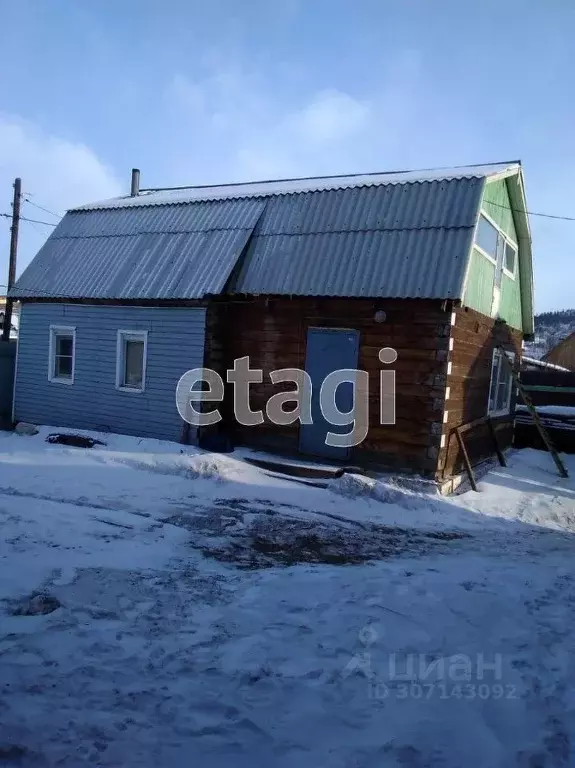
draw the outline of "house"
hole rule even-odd
[[[572,332],[569,336],[560,342],[548,352],[541,358],[546,362],[564,367],[571,371],[575,371],[575,332]]]
[[[513,389],[510,372],[501,355],[504,348],[519,365],[523,339],[533,335],[532,255],[522,169],[518,162],[426,172],[389,173],[141,191],[133,177],[132,194],[69,211],[16,284],[12,294],[22,302],[14,407],[14,419],[170,439],[206,440],[213,430],[232,435],[236,443],[284,452],[301,453],[418,472],[443,482],[461,469],[461,451],[452,431],[460,425],[474,425],[465,433],[469,455],[475,463],[494,452],[485,416],[492,415],[503,448],[512,442]],[[232,406],[232,387],[226,383],[217,426],[186,429],[175,403],[176,384],[187,370],[204,366],[223,376],[244,356],[263,378],[250,386],[250,407],[262,412],[261,423],[240,424]],[[365,436],[353,448],[326,444],[326,433],[347,433],[349,426],[333,428],[318,405],[318,392],[327,375],[339,368],[366,371],[368,410]],[[265,408],[273,395],[293,387],[271,382],[270,372],[287,368],[301,369],[309,375],[313,423],[273,423]],[[358,412],[350,384],[337,389],[340,411]],[[395,406],[379,391],[383,381],[395,386]]]
[[[12,306],[12,312],[10,336],[11,339],[16,339],[18,334],[19,312],[18,304],[17,303]],[[0,296],[0,336],[4,327],[5,310],[6,306],[6,296]]]

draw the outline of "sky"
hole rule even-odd
[[[22,177],[24,194],[23,216],[53,223],[68,207],[129,192],[130,168],[140,167],[143,187],[242,181],[268,178],[392,170],[522,160],[525,172],[529,210],[575,217],[575,80],[575,4],[570,0],[482,0],[481,4],[449,0],[87,0],[0,0],[0,212],[10,212],[13,178]],[[575,307],[575,222],[532,217],[536,311]],[[25,267],[53,228],[47,225],[22,221],[18,273]],[[9,220],[0,216],[0,294],[7,275]]]

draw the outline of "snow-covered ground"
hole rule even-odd
[[[575,737],[575,673],[572,647],[575,634],[575,457],[568,457],[572,478],[560,480],[548,455],[529,450],[511,454],[509,469],[496,468],[479,483],[481,491],[444,499],[410,484],[345,476],[324,489],[273,477],[241,460],[242,453],[218,456],[164,442],[106,435],[107,445],[85,449],[46,444],[47,428],[34,437],[0,434],[0,765],[116,766],[273,768],[488,767],[573,765]]]

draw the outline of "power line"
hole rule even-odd
[[[20,220],[43,225],[55,227],[59,225],[51,222],[41,221],[21,216]],[[13,215],[6,213],[0,213],[0,216],[11,219]]]
[[[486,205],[491,205],[515,212],[526,214],[530,216],[534,216],[558,220],[571,221],[575,221],[575,217],[551,214],[547,213],[530,211],[511,207],[503,204],[497,203],[493,201],[486,201]],[[56,223],[37,220],[21,216],[20,220],[43,225],[57,227]],[[40,206],[25,198],[26,202],[29,202],[36,207],[52,215],[57,216],[59,215]],[[0,213],[0,216],[7,218],[11,218],[11,214],[5,213]],[[171,188],[174,189],[187,189],[185,188]]]
[[[492,205],[515,212],[526,214],[530,216],[537,216],[556,220],[575,221],[575,217],[564,216],[532,211],[528,211],[521,209],[515,208],[491,201],[486,201],[486,205]],[[37,220],[21,216],[21,220],[29,222],[43,225],[57,227],[56,223]],[[11,214],[5,213],[0,213],[0,216],[7,218],[11,218]]]
[[[538,212],[529,211],[521,209],[514,208],[498,203],[490,201],[484,201],[486,206],[492,205],[509,210],[514,212],[523,213],[531,216],[535,216],[559,220],[571,221],[575,221],[575,217],[564,216]]]
[[[24,197],[25,202],[26,202],[39,209],[57,218],[61,218],[61,215],[50,210],[34,202],[28,197]]]
[[[41,230],[40,229],[35,222],[31,222],[32,221],[29,222],[34,229],[43,237],[45,236],[45,233]]]

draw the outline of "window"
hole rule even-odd
[[[116,385],[118,389],[135,392],[143,392],[145,388],[146,362],[147,356],[147,331],[130,331],[118,330]]]
[[[499,232],[483,214],[480,214],[476,235],[476,244],[488,255],[494,260],[497,260],[497,251]]]
[[[496,225],[489,220],[486,215],[481,213],[478,221],[475,239],[475,244],[486,256],[494,261],[497,267],[496,283],[500,284],[502,270],[510,277],[514,279],[517,253],[517,248],[515,244],[511,242],[505,234],[498,229]]]
[[[512,244],[506,241],[505,250],[505,257],[504,266],[507,271],[514,277],[515,272],[516,250]]]
[[[510,412],[510,408],[513,383],[510,367],[502,358],[502,352],[497,348],[493,353],[490,390],[488,408],[488,414],[494,416],[506,415]],[[506,353],[507,359],[512,366],[516,355],[510,353]]]
[[[75,338],[76,332],[75,327],[50,326],[49,364],[48,377],[51,382],[69,384],[73,384],[74,379],[75,357]]]

